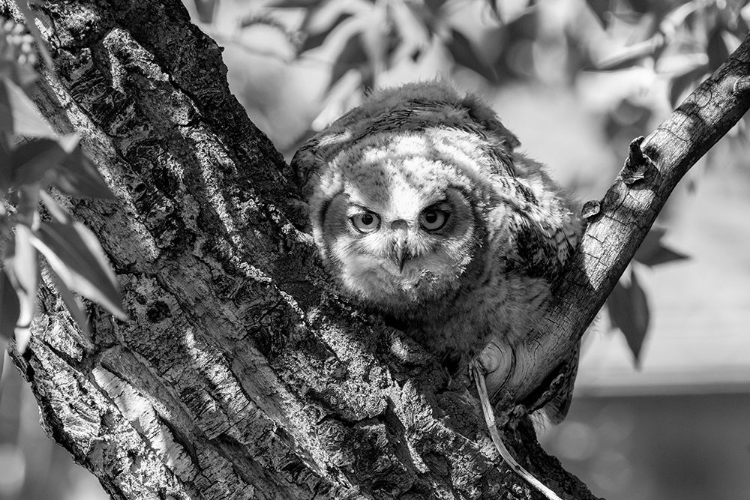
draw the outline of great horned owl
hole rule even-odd
[[[394,321],[450,366],[464,368],[492,337],[512,347],[519,342],[543,311],[555,281],[577,245],[582,226],[571,198],[552,181],[539,164],[514,151],[520,142],[499,120],[492,110],[472,95],[463,97],[442,82],[421,82],[379,92],[316,135],[297,152],[292,163],[307,198],[314,239],[326,264],[344,292]],[[571,370],[560,396],[545,402],[549,418],[557,423],[566,413],[575,371]],[[577,366],[577,353],[572,353],[568,365]]]

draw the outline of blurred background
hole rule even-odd
[[[723,62],[747,34],[750,11],[746,1],[620,0],[287,0],[269,1],[185,0],[195,22],[223,47],[231,86],[251,118],[288,158],[307,137],[359,103],[367,90],[421,79],[444,78],[461,91],[477,92],[496,109],[504,124],[520,138],[525,153],[547,164],[556,180],[576,191],[582,201],[601,198],[622,166],[630,140],[651,132],[690,91]],[[543,445],[597,494],[609,500],[746,499],[750,486],[750,159],[746,117],[693,168],[677,189],[584,342],[574,402],[568,420],[540,436]],[[13,370],[0,400],[0,500],[72,499],[87,500],[107,498],[96,479],[45,436],[38,422],[38,409],[30,392]]]

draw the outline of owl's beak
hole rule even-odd
[[[392,261],[398,266],[399,272],[403,272],[406,261],[411,257],[411,253],[408,248],[407,243],[407,234],[405,230],[399,230],[393,242],[391,257]]]
[[[398,243],[394,246],[394,250],[392,255],[392,259],[399,269],[399,272],[403,272],[404,266],[410,255],[408,251],[404,245],[400,245]]]

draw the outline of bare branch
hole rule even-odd
[[[534,357],[537,366],[555,366],[575,345],[602,306],[642,242],[675,186],[694,164],[742,118],[750,106],[750,37],[748,37],[719,69],[705,81],[648,137],[633,142],[623,169],[602,200],[588,204],[583,208],[589,223],[575,259],[565,275],[545,324],[539,326],[529,340],[529,352],[520,354]],[[521,400],[539,385],[544,376],[544,370],[533,372],[516,373],[507,383],[489,378],[487,384],[496,389],[498,399]]]

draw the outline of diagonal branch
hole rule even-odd
[[[750,107],[750,36],[748,36],[723,65],[694,91],[658,128],[642,141],[634,140],[624,167],[611,187],[600,202],[589,203],[583,210],[588,213],[588,226],[572,265],[568,269],[556,294],[556,300],[545,322],[530,336],[527,355],[534,358],[537,366],[555,366],[577,343],[602,306],[643,240],[676,185],[694,164],[741,119]],[[517,373],[505,384],[489,375],[488,384],[499,389],[503,397],[511,401],[521,400],[540,384],[545,371]]]

